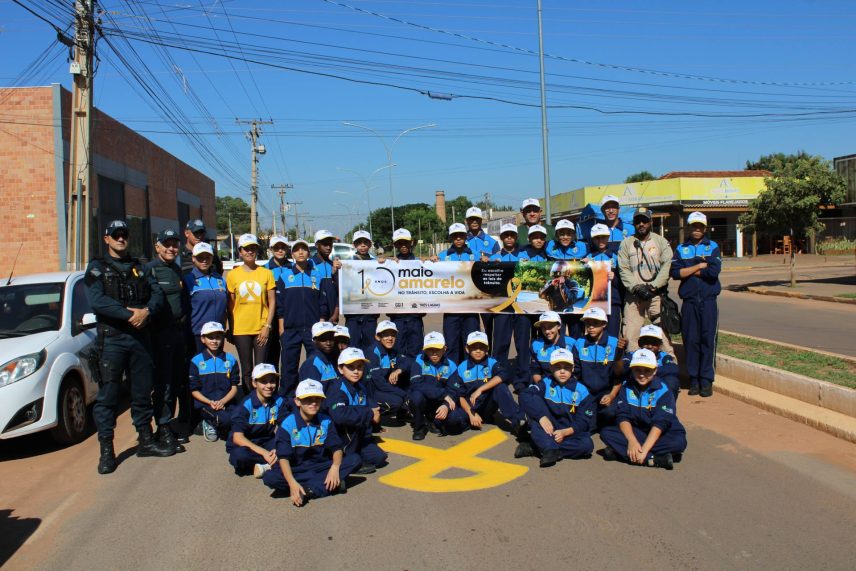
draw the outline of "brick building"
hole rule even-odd
[[[20,246],[24,244],[14,272],[18,275],[66,269],[66,222],[71,93],[57,84],[45,87],[0,88],[0,225],[3,229],[4,244],[0,251],[0,275],[7,276]],[[181,230],[188,219],[200,217],[212,231],[215,227],[215,186],[212,180],[124,125],[97,110],[94,114],[94,146],[90,233],[91,256],[101,255],[103,245],[100,233],[110,220],[124,218],[132,228],[131,249],[134,255],[150,258],[155,237],[162,229],[170,227]]]

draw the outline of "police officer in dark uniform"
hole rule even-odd
[[[138,259],[130,257],[127,253],[129,233],[127,223],[118,219],[107,226],[103,237],[108,250],[106,257],[93,259],[88,265],[85,276],[86,296],[98,319],[98,346],[100,353],[100,384],[93,411],[101,449],[98,470],[100,474],[112,473],[118,464],[112,447],[123,374],[127,371],[130,388],[132,421],[138,433],[137,455],[167,457],[175,454],[175,449],[164,445],[154,438],[151,425],[153,416],[152,393],[152,360],[149,327],[150,316],[157,313],[164,303],[163,292],[151,272],[146,271]]]
[[[183,275],[193,270],[192,252],[195,245],[200,242],[206,241],[207,233],[206,227],[204,223],[201,219],[193,219],[187,222],[184,234],[185,236],[185,246],[181,253],[181,274]],[[218,274],[223,275],[223,263],[215,252],[212,266]]]
[[[189,296],[184,287],[177,259],[180,246],[178,233],[173,228],[161,231],[155,244],[157,257],[145,267],[153,274],[163,292],[166,303],[151,318],[151,334],[154,360],[153,401],[154,416],[158,429],[156,436],[159,442],[179,453],[185,449],[177,439],[170,425],[175,411],[176,399],[180,404],[182,418],[189,420],[189,402],[187,389],[186,344],[190,306]]]

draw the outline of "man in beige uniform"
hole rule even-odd
[[[652,220],[651,211],[645,208],[638,208],[634,213],[633,222],[636,233],[623,239],[618,250],[618,263],[620,277],[626,288],[624,311],[624,335],[628,340],[628,351],[637,350],[640,328],[649,321],[660,326],[661,297],[666,291],[673,252],[667,240],[658,234],[651,232]],[[664,335],[662,350],[674,356],[674,351],[667,335]]]

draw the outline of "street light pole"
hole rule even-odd
[[[391,167],[393,166],[392,157],[392,152],[399,139],[406,134],[416,130],[437,127],[434,123],[419,126],[407,129],[398,134],[393,141],[391,145],[387,145],[386,140],[375,130],[362,125],[350,122],[343,122],[344,125],[360,128],[369,131],[379,139],[383,145],[387,154],[388,178],[390,197],[390,206],[391,226],[393,231],[395,230],[394,209],[394,200],[392,180],[392,172]]]
[[[545,85],[544,58],[542,23],[542,4],[541,0],[537,0],[538,31],[540,74],[541,111],[542,121],[542,144],[544,187],[546,223],[551,224],[551,200],[548,141],[547,112]]]
[[[388,164],[374,170],[368,177],[365,176],[361,173],[355,170],[341,167],[337,167],[337,170],[345,172],[349,172],[358,176],[363,181],[365,189],[367,201],[369,233],[374,237],[372,228],[371,215],[372,212],[370,198],[370,191],[371,189],[370,182],[374,175],[385,169],[390,169],[397,165],[393,164]]]

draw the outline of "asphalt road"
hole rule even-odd
[[[678,410],[688,428],[689,452],[673,472],[608,463],[599,458],[563,462],[551,469],[539,469],[534,459],[514,460],[511,438],[484,453],[483,457],[528,467],[528,473],[502,486],[472,492],[428,493],[392,488],[378,478],[415,462],[413,458],[392,454],[390,467],[355,484],[346,495],[313,501],[298,510],[285,498],[275,499],[259,481],[234,476],[221,445],[194,438],[187,453],[166,459],[127,458],[112,476],[96,476],[97,442],[94,437],[75,447],[57,450],[33,439],[0,445],[5,486],[0,491],[0,505],[13,511],[0,519],[0,562],[11,553],[8,569],[131,569],[290,568],[319,569],[528,568],[561,566],[615,568],[853,569],[852,538],[856,519],[856,446],[717,394],[712,399],[681,397]],[[482,433],[469,433],[452,439],[429,435],[425,445],[443,449]],[[120,420],[118,450],[134,444],[127,412]],[[408,429],[393,429],[384,436],[409,441]],[[466,474],[454,467],[441,477],[456,478]]]

